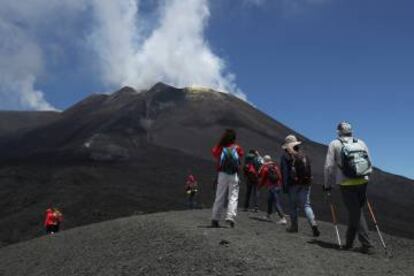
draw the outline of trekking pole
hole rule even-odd
[[[331,194],[329,191],[327,194],[328,200],[328,204],[329,202],[332,217],[334,226],[336,231],[337,239],[339,247],[340,248],[342,247],[342,243],[341,240],[337,223],[336,214],[336,210],[334,204],[332,202],[331,198]]]
[[[381,242],[386,254],[389,255],[388,249],[386,245],[380,230],[375,216],[373,210],[372,206],[367,198],[367,204],[370,216],[375,226]]]

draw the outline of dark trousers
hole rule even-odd
[[[60,228],[60,223],[59,223],[55,225],[47,225],[46,228],[46,233],[48,234],[55,233],[59,232]]]
[[[372,245],[369,239],[368,233],[368,229],[366,221],[363,212],[363,208],[366,204],[367,198],[366,196],[367,184],[362,185],[352,186],[341,186],[341,189],[343,200],[348,212],[348,226],[346,236],[346,246],[352,247],[357,234],[359,240],[363,246],[367,247],[371,247]]]
[[[187,195],[187,207],[191,209],[197,208],[196,207],[196,193],[194,192],[189,192],[191,193]]]
[[[248,179],[246,181],[246,186],[247,190],[246,191],[246,195],[244,204],[244,208],[247,209],[249,208],[250,202],[250,198],[252,195],[253,199],[253,202],[254,208],[258,208],[258,196],[257,185],[255,181],[252,181]]]
[[[271,215],[273,210],[273,206],[275,206],[275,209],[278,214],[280,218],[283,218],[285,215],[282,208],[281,203],[280,196],[281,192],[281,188],[279,187],[270,187],[268,193],[268,205],[267,214],[270,215]]]

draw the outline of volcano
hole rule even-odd
[[[12,112],[0,112],[0,135],[0,239],[3,245],[29,239],[42,234],[42,212],[51,204],[61,208],[65,215],[64,227],[69,228],[135,214],[184,209],[184,197],[183,188],[186,175],[192,170],[201,184],[198,202],[200,207],[208,207],[212,205],[215,168],[210,150],[226,127],[237,130],[239,143],[246,149],[254,148],[279,160],[281,153],[280,147],[286,135],[293,133],[302,141],[312,160],[315,182],[311,198],[318,219],[329,221],[330,215],[321,187],[326,146],[312,141],[270,117],[251,105],[231,95],[204,88],[187,88],[179,89],[159,82],[147,91],[137,91],[127,86],[109,95],[92,95],[60,113],[35,113],[37,119],[29,121],[23,118],[35,118],[28,113]],[[368,193],[383,229],[390,234],[414,238],[414,214],[406,211],[413,209],[414,181],[375,169]],[[340,219],[344,223],[346,216],[337,191],[333,193],[337,201]],[[244,193],[244,185],[241,185],[241,199]]]

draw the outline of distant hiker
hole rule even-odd
[[[246,193],[245,198],[244,207],[243,211],[247,211],[249,207],[251,197],[252,197],[254,210],[256,213],[258,210],[259,196],[257,184],[258,185],[259,176],[258,173],[261,167],[263,162],[261,156],[257,150],[250,150],[248,154],[247,154],[245,158],[243,170],[245,178],[246,186]]]
[[[59,232],[60,228],[60,225],[63,219],[63,216],[61,212],[56,208],[48,208],[45,212],[44,226],[47,234],[53,234]]]
[[[187,206],[192,209],[196,207],[196,201],[195,203],[197,192],[198,194],[198,183],[195,177],[191,174],[187,177],[186,185],[185,186],[185,190],[187,198]]]
[[[372,253],[372,245],[369,239],[368,232],[368,228],[362,211],[367,201],[367,185],[369,181],[369,176],[372,171],[372,166],[368,148],[362,140],[354,138],[351,124],[347,122],[340,122],[337,127],[338,138],[331,142],[327,153],[324,172],[325,174],[324,191],[330,191],[336,183],[339,185],[344,203],[348,213],[348,226],[346,236],[346,242],[343,248],[347,250],[352,248],[357,233],[362,246],[360,250],[364,253]]]
[[[310,202],[310,196],[312,180],[311,166],[310,161],[305,152],[298,147],[301,143],[294,135],[288,135],[285,139],[285,143],[281,146],[284,151],[281,160],[283,191],[288,194],[290,205],[290,214],[291,224],[287,231],[291,233],[295,233],[298,232],[298,208],[303,208],[305,212],[308,221],[312,228],[313,236],[318,237],[320,234]]]
[[[243,149],[238,145],[236,143],[236,132],[231,129],[227,129],[216,146],[212,150],[213,155],[217,160],[217,166],[218,174],[216,194],[212,214],[212,227],[219,227],[219,222],[224,205],[226,194],[228,191],[228,201],[227,212],[225,220],[231,227],[235,227],[235,218],[237,214],[237,210],[239,190],[239,178],[238,174],[240,169],[241,163],[244,153]]]
[[[264,157],[264,163],[259,172],[259,180],[258,187],[266,187],[268,190],[268,199],[267,218],[270,219],[273,210],[273,206],[275,206],[275,209],[281,219],[277,223],[285,225],[287,224],[286,216],[283,211],[281,204],[280,195],[282,188],[282,178],[279,165],[270,158],[269,154]]]

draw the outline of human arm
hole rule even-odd
[[[281,176],[283,192],[286,193],[288,192],[289,171],[288,166],[288,162],[286,158],[287,157],[282,156],[281,159],[280,163],[281,167],[281,171],[282,177]]]

